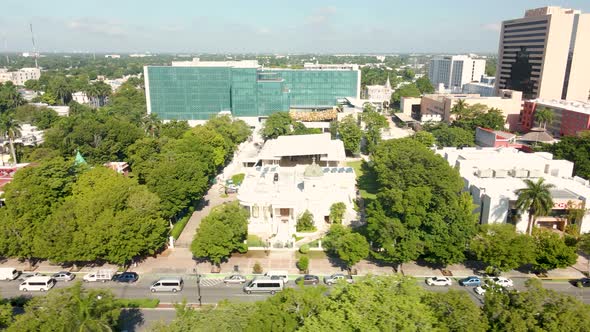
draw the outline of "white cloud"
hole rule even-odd
[[[322,7],[315,10],[314,11],[311,15],[307,16],[306,20],[308,24],[318,25],[322,25],[327,23],[329,22],[331,18],[336,12],[337,11],[335,7]]]
[[[127,35],[127,30],[124,25],[119,22],[105,20],[93,18],[76,18],[78,19],[73,19],[66,22],[66,27],[71,30],[82,32],[104,35],[112,37],[123,37]]]
[[[501,30],[501,24],[499,23],[489,23],[487,24],[483,24],[482,27],[483,30],[495,32],[500,32]]]

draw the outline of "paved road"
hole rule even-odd
[[[92,289],[99,288],[107,288],[111,290],[115,296],[122,298],[159,298],[161,303],[177,303],[185,299],[190,303],[198,303],[198,288],[196,283],[196,279],[185,279],[185,287],[180,293],[151,293],[149,290],[150,285],[159,278],[146,277],[133,284],[123,284],[111,282],[103,283],[98,282],[92,283],[84,283],[84,287]],[[262,300],[270,295],[264,294],[253,294],[249,295],[244,293],[241,285],[225,285],[221,280],[203,279],[201,287],[201,299],[203,304],[215,304],[222,300],[227,299],[242,301],[255,301]],[[18,290],[19,281],[0,281],[0,296],[8,298],[23,295],[31,295],[33,296],[44,295],[40,292],[31,292],[25,293]],[[71,286],[73,282],[57,282],[55,288],[61,288]]]
[[[119,328],[121,331],[138,332],[148,331],[155,326],[161,323],[166,323],[174,319],[176,315],[175,310],[167,309],[130,309],[128,310],[124,310],[121,315],[119,321]]]

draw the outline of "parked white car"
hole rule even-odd
[[[430,286],[450,286],[452,285],[452,281],[451,278],[445,277],[432,277],[426,279],[426,284]]]
[[[502,287],[513,287],[513,282],[511,279],[503,277],[495,277],[491,279],[493,283],[494,283]]]
[[[474,290],[476,294],[483,296],[486,292],[487,288],[487,285],[483,285],[479,286],[476,286]]]

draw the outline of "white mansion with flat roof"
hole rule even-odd
[[[535,181],[539,178],[544,178],[546,183],[556,186],[550,190],[554,205],[549,216],[544,216],[537,218],[537,226],[563,230],[568,223],[566,216],[569,207],[587,208],[587,202],[590,197],[590,184],[588,180],[573,176],[573,163],[566,160],[554,160],[552,154],[544,152],[530,153],[525,153],[513,148],[443,148],[435,152],[447,160],[450,165],[457,168],[465,183],[464,190],[472,194],[482,224],[507,222],[515,224],[519,231],[526,232],[528,213],[524,212],[519,215],[515,208],[515,202],[517,198],[515,191],[525,187],[523,180],[528,179]],[[590,214],[586,213],[581,220],[576,221],[582,233],[590,232]]]
[[[345,223],[355,218],[356,214],[353,208],[353,202],[356,196],[356,177],[352,168],[342,166],[345,157],[343,143],[339,140],[332,140],[329,134],[282,136],[274,140],[267,141],[259,152],[255,166],[246,168],[246,175],[239,189],[238,198],[240,205],[247,209],[250,215],[248,231],[267,241],[272,247],[292,246],[295,242],[293,235],[305,237],[317,237],[329,229],[329,215],[332,204],[343,201],[347,208],[344,218]],[[307,210],[312,213],[317,233],[296,233],[297,218]]]

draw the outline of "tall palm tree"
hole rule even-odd
[[[96,85],[94,83],[90,83],[92,84],[88,84],[85,88],[84,91],[93,108],[97,108],[97,100],[99,92]]]
[[[12,158],[13,163],[17,165],[16,153],[14,147],[14,139],[20,137],[21,133],[20,131],[21,127],[19,123],[14,119],[12,112],[4,112],[0,117],[0,135],[8,139],[10,147]]]
[[[459,99],[452,108],[450,113],[455,115],[457,120],[459,120],[465,116],[467,115],[469,110],[468,105],[464,99]]]
[[[540,123],[538,124],[544,128],[542,129],[546,129],[547,124],[551,123],[553,120],[554,115],[552,111],[547,108],[543,108],[535,112],[535,120]]]
[[[55,77],[50,83],[50,87],[53,92],[57,98],[61,100],[62,105],[65,105],[67,100],[68,101],[71,99],[72,89],[71,85],[67,82],[65,78],[61,77]]]
[[[518,196],[516,203],[516,208],[521,212],[528,211],[529,217],[528,215],[527,234],[531,235],[537,217],[549,214],[553,207],[553,201],[549,190],[555,186],[551,184],[545,183],[543,178],[539,178],[536,183],[528,179],[524,180],[526,187],[515,191]]]
[[[80,283],[76,283],[71,289],[72,298],[77,305],[77,310],[71,322],[72,324],[71,328],[79,332],[94,331],[101,331],[108,332],[112,331],[111,324],[113,324],[114,313],[117,309],[114,300],[108,294],[104,294],[100,291],[87,291],[83,290]]]
[[[2,97],[5,101],[5,105],[7,109],[12,109],[24,104],[25,102],[22,97],[18,91],[17,87],[10,81],[7,81],[1,88],[2,93]]]
[[[156,137],[160,129],[161,125],[161,121],[158,119],[157,114],[153,113],[151,113],[143,116],[141,120],[142,124],[143,127],[147,135],[151,136],[152,137]]]
[[[111,86],[101,81],[95,83],[99,100],[99,106],[101,107],[105,105],[106,103],[106,98],[110,96],[112,92]]]

